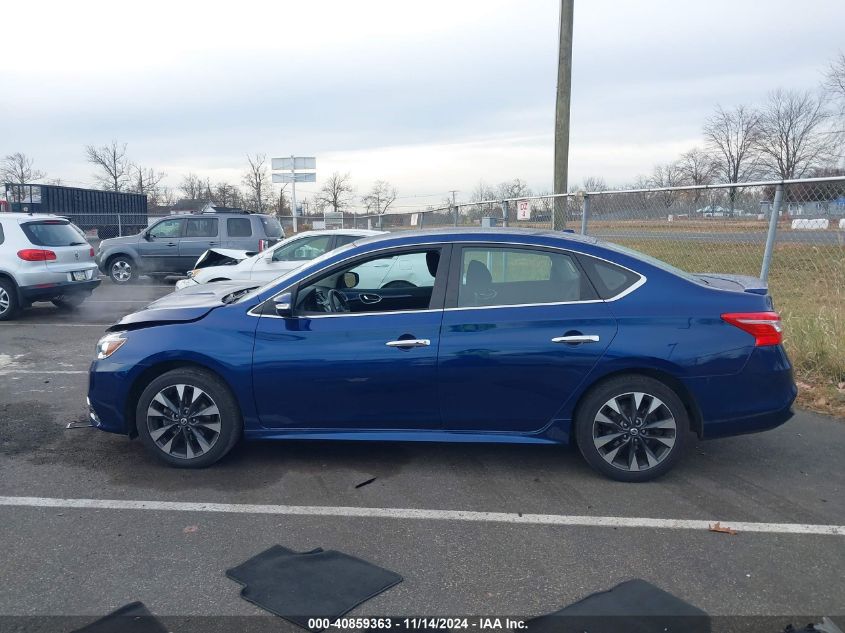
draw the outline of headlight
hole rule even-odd
[[[106,359],[119,349],[126,341],[126,340],[122,332],[115,332],[106,335],[98,341],[96,349],[96,356],[98,360]]]
[[[202,269],[195,269],[188,271],[188,275],[187,273],[188,278],[192,278],[196,276],[200,271]]]

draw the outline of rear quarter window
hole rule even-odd
[[[229,237],[252,237],[252,226],[249,218],[227,218],[227,232]]]
[[[261,217],[261,221],[263,226],[265,235],[269,238],[279,238],[283,236],[283,232],[281,224],[276,218],[270,217]]]
[[[584,255],[579,255],[579,260],[586,272],[588,277],[595,288],[600,298],[606,300],[611,299],[625,292],[641,279],[640,275],[632,271],[607,261]]]

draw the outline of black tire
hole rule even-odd
[[[133,259],[125,255],[117,255],[108,260],[106,271],[111,281],[117,285],[124,285],[132,282],[138,278],[138,274],[137,267]]]
[[[80,307],[86,299],[90,297],[90,293],[72,293],[74,294],[63,295],[52,300],[53,305],[62,310],[71,311]]]
[[[209,466],[221,459],[234,447],[241,435],[243,423],[238,405],[228,386],[212,373],[200,369],[186,368],[169,371],[153,380],[143,391],[136,406],[136,424],[138,435],[146,448],[159,459],[172,466],[183,468],[201,468]],[[194,395],[196,388],[205,393],[220,415],[199,416],[200,422],[187,424],[181,421],[191,416],[181,412],[182,417],[175,421],[163,416],[147,416],[151,407],[167,413],[167,407],[154,400],[161,392],[174,406],[185,404]],[[176,385],[185,385],[183,402],[178,403],[166,394],[179,390]],[[196,402],[202,411],[207,410],[208,401],[202,395]],[[218,435],[212,439],[209,433],[213,424],[219,424]],[[198,443],[198,434],[210,445],[206,450]],[[198,449],[203,450],[200,455],[189,456]],[[162,430],[167,425],[174,428]]]
[[[17,289],[14,283],[8,279],[4,278],[0,278],[0,321],[13,320],[18,313],[19,309]]]
[[[689,438],[689,417],[682,401],[675,391],[661,381],[645,376],[632,374],[615,377],[597,385],[588,393],[580,404],[575,416],[575,432],[578,448],[588,463],[597,471],[614,480],[626,482],[641,482],[654,479],[668,472],[681,457]],[[638,408],[636,394],[640,394]],[[654,405],[654,411],[647,412]]]

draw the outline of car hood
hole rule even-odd
[[[239,282],[223,282],[191,286],[174,292],[151,303],[141,310],[127,315],[110,327],[109,331],[127,330],[154,325],[194,321],[199,320],[213,310],[228,302],[227,298],[236,293],[242,293],[259,287],[261,283],[254,281],[241,281]]]
[[[107,248],[118,245],[135,244],[139,242],[140,238],[140,234],[111,238],[102,240],[99,247],[101,251]]]

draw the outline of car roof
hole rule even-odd
[[[365,237],[384,235],[385,231],[381,231],[361,229],[315,229],[296,233],[289,238],[305,236],[311,235],[342,234]]]
[[[357,245],[370,244],[393,240],[415,243],[429,239],[446,243],[470,238],[474,241],[483,241],[487,239],[493,242],[506,242],[510,239],[519,239],[540,243],[543,238],[593,245],[600,243],[596,238],[579,234],[547,229],[515,228],[507,227],[494,228],[462,227],[447,227],[381,234],[356,242]]]
[[[68,220],[68,218],[52,214],[36,213],[8,212],[0,213],[0,219],[8,219],[16,221],[49,219],[58,220]]]

